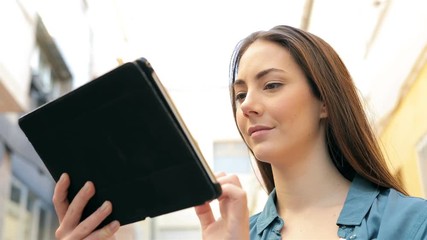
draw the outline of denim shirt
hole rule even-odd
[[[387,189],[379,188],[370,182],[357,175],[353,180],[342,210],[337,221],[338,228],[337,239],[355,239],[359,240],[386,239],[427,239],[427,200],[419,198],[406,196],[393,189]],[[276,192],[274,189],[270,195],[262,212],[255,215],[250,218],[250,240],[270,240],[281,239],[281,230],[286,222],[278,215],[275,204]]]

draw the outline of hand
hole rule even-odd
[[[215,219],[209,203],[194,207],[201,224],[202,232],[202,236],[204,240],[216,239],[239,240],[249,239],[249,211],[247,205],[247,198],[246,193],[242,188],[238,177],[234,175],[227,175],[223,173],[217,175],[217,179],[221,186],[222,190],[222,195],[218,198],[220,210],[220,218],[216,220]]]
[[[96,228],[112,211],[112,204],[108,201],[104,202],[102,206],[96,211],[80,223],[80,219],[84,208],[90,199],[95,193],[95,188],[92,182],[87,182],[70,203],[67,199],[68,188],[70,184],[70,179],[68,174],[63,173],[55,187],[53,198],[52,200],[59,220],[60,225],[56,231],[56,238],[64,240],[76,239],[95,240],[109,240],[114,239],[114,233],[119,229],[120,225],[118,221],[114,221],[100,229],[96,230]]]

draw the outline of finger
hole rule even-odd
[[[241,188],[242,186],[239,179],[237,175],[223,175],[225,176],[218,177],[217,180],[221,185],[226,184],[226,183],[235,185]]]
[[[69,205],[68,209],[61,223],[62,227],[67,230],[72,229],[73,229],[79,224],[83,210],[92,196],[94,196],[95,192],[95,188],[92,182],[89,181],[85,183],[85,185],[80,190]]]
[[[220,207],[220,213],[223,218],[235,219],[237,223],[240,219],[246,219],[249,215],[247,204],[247,196],[245,191],[241,188],[233,184],[225,183],[227,184],[222,185],[222,195],[218,199]]]
[[[226,173],[224,172],[217,172],[219,173],[215,173],[215,177],[217,178],[221,177],[226,176]]]
[[[84,240],[105,240],[109,239],[114,236],[114,235],[118,230],[120,226],[120,224],[119,222],[115,220],[102,228],[94,232],[89,236]]]
[[[69,206],[69,202],[67,198],[68,192],[68,188],[70,184],[70,180],[68,174],[64,173],[63,173],[55,186],[54,193],[52,199],[57,216],[58,216],[59,222],[63,222],[62,221],[66,213]]]
[[[72,237],[76,239],[81,239],[91,234],[107,216],[111,214],[112,210],[112,205],[110,201],[105,201],[96,211],[84,220],[76,227],[75,232],[77,234]],[[96,234],[96,236],[100,236],[99,234],[102,233],[106,235],[104,237],[110,236],[109,234],[111,229],[107,228],[103,230],[109,230],[107,231],[102,231],[98,234]]]
[[[205,204],[197,206],[195,206],[195,210],[200,222],[201,226],[202,229],[206,229],[211,224],[216,221],[215,220],[215,219],[211,208],[209,203],[205,203]]]
[[[101,228],[91,233],[89,231],[90,235],[89,236],[83,235],[82,232],[77,231],[77,229],[71,234],[67,236],[67,239],[74,239],[95,240],[100,240],[115,239],[114,234],[119,230],[120,226],[120,225],[119,221],[115,220]],[[57,237],[58,239],[58,234]]]
[[[246,204],[247,199],[247,195],[245,191],[239,186],[235,184],[229,183],[225,183],[221,185],[222,190],[222,194],[221,195],[218,199],[220,201],[224,199],[227,199],[233,201],[237,201],[242,202]]]

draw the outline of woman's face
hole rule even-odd
[[[240,132],[258,160],[272,163],[287,158],[299,158],[310,152],[320,141],[324,141],[324,136],[320,121],[327,116],[326,109],[321,101],[313,95],[305,75],[285,48],[273,42],[262,40],[256,40],[245,52],[240,60],[238,74],[234,86],[236,106],[236,120]]]

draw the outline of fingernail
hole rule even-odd
[[[84,186],[83,187],[85,192],[88,192],[90,188],[89,184],[90,186],[89,182],[90,181],[86,182]]]
[[[110,229],[110,231],[114,232],[120,227],[120,223],[116,220],[112,222],[111,222],[109,227]]]
[[[109,203],[108,201],[105,201],[100,208],[101,211],[103,211],[107,210]]]
[[[65,177],[65,173],[62,173],[58,181],[58,182],[62,182],[63,181]]]

